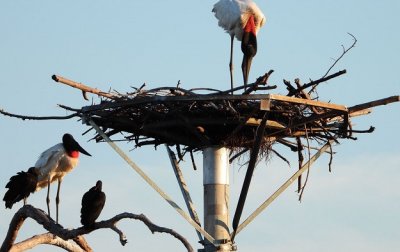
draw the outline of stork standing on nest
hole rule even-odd
[[[86,155],[91,156],[87,151],[83,149],[75,139],[69,134],[64,134],[62,139],[62,143],[57,144],[43,152],[40,156],[35,165],[35,169],[38,175],[38,182],[36,186],[36,191],[37,191],[47,186],[47,196],[46,200],[48,212],[50,216],[50,209],[49,205],[50,201],[49,197],[50,191],[50,184],[57,180],[58,184],[56,199],[56,221],[58,224],[58,215],[59,211],[58,208],[60,200],[59,198],[60,188],[63,179],[65,175],[72,171],[74,167],[78,164],[79,153],[82,153]]]
[[[265,24],[266,20],[265,16],[254,2],[250,0],[219,0],[214,6],[212,10],[218,20],[218,25],[224,29],[231,37],[230,58],[229,69],[230,67],[231,89],[233,89],[233,65],[232,61],[233,55],[233,41],[235,36],[241,43],[241,49],[243,53],[242,69],[244,84],[245,87],[248,82],[248,77],[253,57],[257,54],[257,34],[260,28]]]

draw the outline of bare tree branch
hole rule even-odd
[[[0,109],[0,114],[4,114],[2,115],[18,118],[24,120],[62,120],[69,119],[75,117],[80,115],[78,113],[74,113],[67,116],[42,116],[44,117],[38,116],[29,116],[19,115],[7,112],[2,109]]]
[[[325,79],[328,75],[329,73],[333,68],[344,56],[348,51],[355,47],[357,40],[355,36],[350,33],[348,33],[353,39],[353,44],[346,49],[342,44],[343,51],[342,53],[334,62],[329,68],[325,74],[321,77],[321,79]],[[309,93],[313,92],[319,83],[318,83],[314,85],[313,86],[310,90]]]
[[[106,92],[102,91],[98,89],[87,86],[81,83],[78,83],[74,81],[67,79],[61,76],[53,75],[52,78],[54,81],[71,86],[71,87],[76,88],[81,90],[84,98],[86,100],[88,100],[86,93],[88,92],[91,93],[108,98],[113,99],[115,99],[119,97],[120,96],[116,95]]]
[[[92,251],[91,249],[89,250],[82,249],[81,247],[76,244],[69,241],[66,241],[61,238],[54,235],[55,234],[47,233],[43,233],[45,234],[36,235],[32,237],[13,245],[9,251],[12,252],[24,251],[30,249],[31,249],[39,245],[45,244],[52,245],[59,247],[67,251],[74,252],[79,252]]]
[[[157,232],[162,233],[168,233],[180,241],[186,248],[190,252],[194,251],[187,239],[182,236],[174,230],[156,225],[149,220],[145,215],[141,214],[124,213],[117,215],[113,218],[95,223],[93,227],[89,228],[81,227],[73,229],[66,229],[58,224],[43,211],[30,205],[26,205],[17,211],[12,220],[7,234],[0,249],[0,252],[4,252],[8,251],[16,246],[22,247],[37,246],[33,243],[44,244],[38,240],[40,240],[47,244],[52,244],[63,248],[69,251],[92,251],[88,244],[86,242],[81,236],[92,232],[99,229],[109,228],[118,233],[121,244],[125,245],[127,241],[124,234],[116,225],[121,219],[134,219],[142,221],[150,230],[153,233]],[[50,239],[44,235],[33,237],[23,242],[14,245],[19,230],[23,224],[26,218],[32,218],[39,224],[53,235],[57,236],[66,242],[61,242],[57,239]],[[71,243],[72,245],[65,243],[72,238],[77,245]]]
[[[348,51],[355,47],[356,43],[357,43],[357,39],[356,38],[353,34],[349,33],[348,34],[353,38],[353,42],[351,46],[346,49],[342,44],[343,51],[342,53],[335,61],[323,76],[322,78],[326,77],[334,66],[339,62]]]

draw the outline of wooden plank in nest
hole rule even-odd
[[[306,99],[291,97],[280,95],[272,94],[268,95],[271,100],[287,102],[292,103],[301,104],[319,107],[331,109],[341,111],[346,111],[347,113],[347,107],[342,105],[333,104],[331,103]]]
[[[260,102],[260,110],[269,111],[270,109],[271,104],[271,100],[269,99],[262,99]]]
[[[271,120],[267,120],[266,126],[267,128],[278,129],[285,129],[286,127],[278,122]],[[261,119],[250,118],[246,121],[246,125],[253,126],[259,126],[261,122]]]

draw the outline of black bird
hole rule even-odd
[[[23,199],[24,201],[24,206],[26,203],[26,199],[29,195],[35,191],[38,180],[38,175],[36,170],[34,167],[30,167],[27,172],[23,171],[17,173],[17,175],[12,176],[6,186],[8,190],[5,194],[3,200],[5,203],[6,208],[12,208],[13,204]]]
[[[83,195],[82,199],[81,218],[81,223],[86,227],[91,227],[95,222],[95,221],[99,216],[105,204],[106,196],[104,192],[102,192],[102,180],[101,182],[100,180],[96,182],[96,185]]]

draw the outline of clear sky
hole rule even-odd
[[[87,105],[79,91],[53,82],[50,75],[57,74],[105,90],[114,89],[120,92],[127,92],[145,82],[148,88],[176,85],[179,79],[183,88],[202,87],[225,89],[229,88],[229,36],[219,27],[211,11],[214,1],[125,1],[16,1],[0,1],[0,107],[10,112],[33,115],[67,115],[57,104],[62,104],[77,108]],[[371,115],[353,119],[356,128],[366,129],[371,125],[376,127],[375,133],[358,136],[358,141],[346,140],[336,147],[332,173],[328,173],[328,158],[321,158],[312,168],[308,185],[302,203],[298,202],[293,185],[236,238],[239,251],[295,251],[299,252],[334,251],[399,251],[400,245],[400,191],[400,148],[398,132],[400,125],[399,103],[374,109]],[[319,86],[319,99],[349,106],[394,95],[399,95],[400,43],[400,2],[396,0],[372,1],[348,1],[288,0],[284,1],[256,1],[268,19],[258,36],[258,53],[254,60],[249,80],[253,80],[271,69],[275,70],[269,82],[279,86],[273,93],[286,94],[282,79],[292,80],[299,77],[303,82],[321,77],[342,51],[341,45],[348,46],[353,42],[348,32],[357,37],[358,43],[332,71],[347,69],[347,74]],[[74,119],[66,121],[24,121],[0,116],[0,157],[2,161],[0,177],[0,196],[5,194],[4,186],[12,175],[33,165],[42,151],[61,141],[62,134],[69,131],[93,157],[82,157],[79,166],[64,179],[61,192],[60,221],[65,227],[79,227],[80,200],[83,194],[99,179],[103,180],[103,188],[107,195],[107,201],[100,219],[106,219],[122,212],[144,213],[157,224],[172,228],[188,238],[194,248],[200,248],[195,231],[122,161],[107,144],[97,144],[89,140],[90,135],[80,136],[88,127]],[[122,221],[119,226],[126,232],[128,243],[125,248],[120,245],[116,234],[109,230],[96,231],[86,237],[95,251],[184,251],[184,247],[175,239],[165,234],[152,235],[140,222]],[[256,169],[243,217],[247,216],[296,170],[296,154],[276,147],[291,160],[292,168],[276,158]],[[135,162],[184,208],[184,204],[164,149],[148,147],[138,150],[131,144],[119,143]],[[193,198],[202,219],[202,170],[194,171],[188,159],[181,165]],[[245,170],[238,163],[231,167],[231,208],[235,209]],[[0,207],[0,240],[4,238],[11,219],[21,202],[11,210]],[[29,219],[22,228],[19,239],[24,239],[46,231]],[[241,80],[241,57],[240,44],[236,41],[234,60],[236,81]],[[44,190],[32,195],[27,202],[41,209],[46,209]],[[46,246],[33,251],[62,251],[54,247]],[[52,186],[52,204],[54,213],[54,201],[56,185]],[[202,158],[200,153],[196,155],[197,165],[201,167]]]

